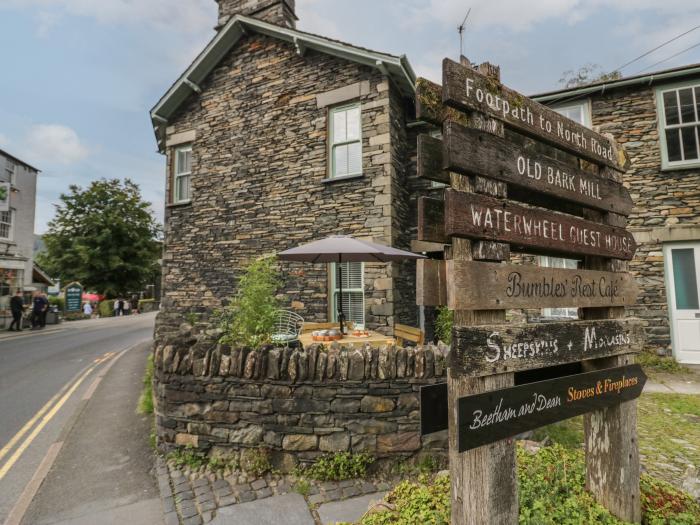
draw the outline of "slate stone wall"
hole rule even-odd
[[[645,239],[652,229],[661,228],[669,229],[700,224],[700,169],[689,169],[661,171],[661,158],[654,86],[612,90],[605,95],[594,98],[592,102],[592,121],[595,126],[600,126],[600,132],[611,132],[619,143],[623,145],[630,156],[633,165],[623,178],[635,203],[635,207],[629,219],[629,229],[639,238]],[[642,292],[636,306],[628,309],[630,314],[646,320],[647,345],[650,350],[670,353],[671,346],[664,272],[663,245],[653,240],[646,240],[640,244],[635,257],[628,267],[635,274]]]
[[[259,447],[269,449],[278,468],[288,469],[300,461],[310,461],[324,453],[345,451],[366,452],[380,458],[409,457],[425,449],[441,455],[446,449],[446,431],[420,439],[419,386],[444,381],[446,347],[396,348],[392,347],[351,349],[334,347],[325,350],[319,345],[313,345],[305,351],[270,347],[257,350],[234,348],[216,344],[216,331],[193,331],[191,326],[184,324],[180,331],[169,334],[155,348],[155,383],[157,439],[160,450],[187,445],[215,454],[236,453]]]
[[[404,181],[409,147],[404,129],[406,105],[393,86],[379,71],[310,50],[300,57],[293,45],[265,36],[255,35],[244,37],[201,86],[202,94],[192,96],[168,125],[166,139],[193,132],[192,203],[166,206],[163,264],[163,297],[156,330],[156,338],[194,316],[204,319],[236,292],[236,284],[249,261],[328,235],[346,234],[408,248],[409,213]],[[363,177],[328,183],[328,108],[317,106],[316,95],[360,82],[367,82],[370,88],[359,97],[362,109]],[[415,264],[365,264],[366,326],[390,336],[395,322],[416,325],[415,286]],[[325,265],[283,264],[282,271],[286,283],[281,293],[284,306],[297,310],[308,321],[328,321],[328,273]],[[168,150],[168,167],[172,167],[172,150]]]

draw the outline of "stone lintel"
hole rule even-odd
[[[168,136],[166,140],[166,147],[170,147],[182,144],[190,143],[196,141],[196,130],[190,130],[182,132],[173,134]]]
[[[318,109],[336,104],[353,100],[370,93],[370,81],[363,81],[315,95]]]
[[[673,242],[699,240],[700,238],[700,225],[674,225],[672,226],[638,229],[630,229],[635,239],[638,244]]]

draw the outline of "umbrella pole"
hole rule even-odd
[[[345,334],[344,327],[343,299],[342,276],[342,255],[338,254],[338,268],[337,277],[339,274],[339,311],[338,315],[340,331],[343,335]]]

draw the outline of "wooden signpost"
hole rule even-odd
[[[417,176],[451,185],[440,199],[418,199],[418,240],[445,245],[445,261],[418,261],[417,302],[424,305],[448,305],[454,316],[453,340],[448,362],[447,393],[453,525],[518,523],[518,507],[515,444],[509,438],[527,430],[584,413],[588,491],[617,517],[632,522],[640,522],[639,479],[635,401],[647,379],[633,360],[644,344],[641,322],[624,318],[624,306],[635,304],[639,292],[633,277],[625,271],[637,248],[633,237],[624,227],[634,204],[621,182],[627,160],[613,139],[572,121],[502,85],[498,68],[487,63],[477,67],[444,59],[442,87],[419,79],[416,98],[417,118],[442,128],[442,140],[425,134],[418,138]],[[538,309],[555,307],[578,308],[581,320],[534,323],[506,323],[506,309]],[[421,392],[423,432],[444,429],[444,413],[439,411],[445,391],[437,387]],[[563,256],[579,260],[580,269],[558,269],[511,262],[511,253]],[[573,364],[585,372],[516,386],[516,374],[549,367]]]
[[[69,313],[74,312],[82,312],[82,300],[83,288],[81,284],[77,282],[73,282],[66,286],[65,291],[65,312]]]
[[[641,394],[646,378],[639,365],[630,365],[558,378],[460,398],[458,402],[458,418],[459,452],[461,452],[582,414],[635,399]]]

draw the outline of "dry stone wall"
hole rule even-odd
[[[217,330],[206,330],[197,336],[190,325],[184,324],[178,332],[169,334],[155,348],[155,391],[158,447],[163,450],[187,445],[216,454],[240,453],[258,447],[269,449],[278,468],[288,469],[299,461],[311,461],[323,453],[346,451],[365,452],[380,458],[408,457],[426,449],[438,454],[446,451],[446,436],[442,433],[420,438],[419,390],[421,386],[445,381],[446,347],[427,346],[411,348],[383,347],[345,348],[314,345],[304,350],[269,346],[259,349],[233,348],[216,343]]]

